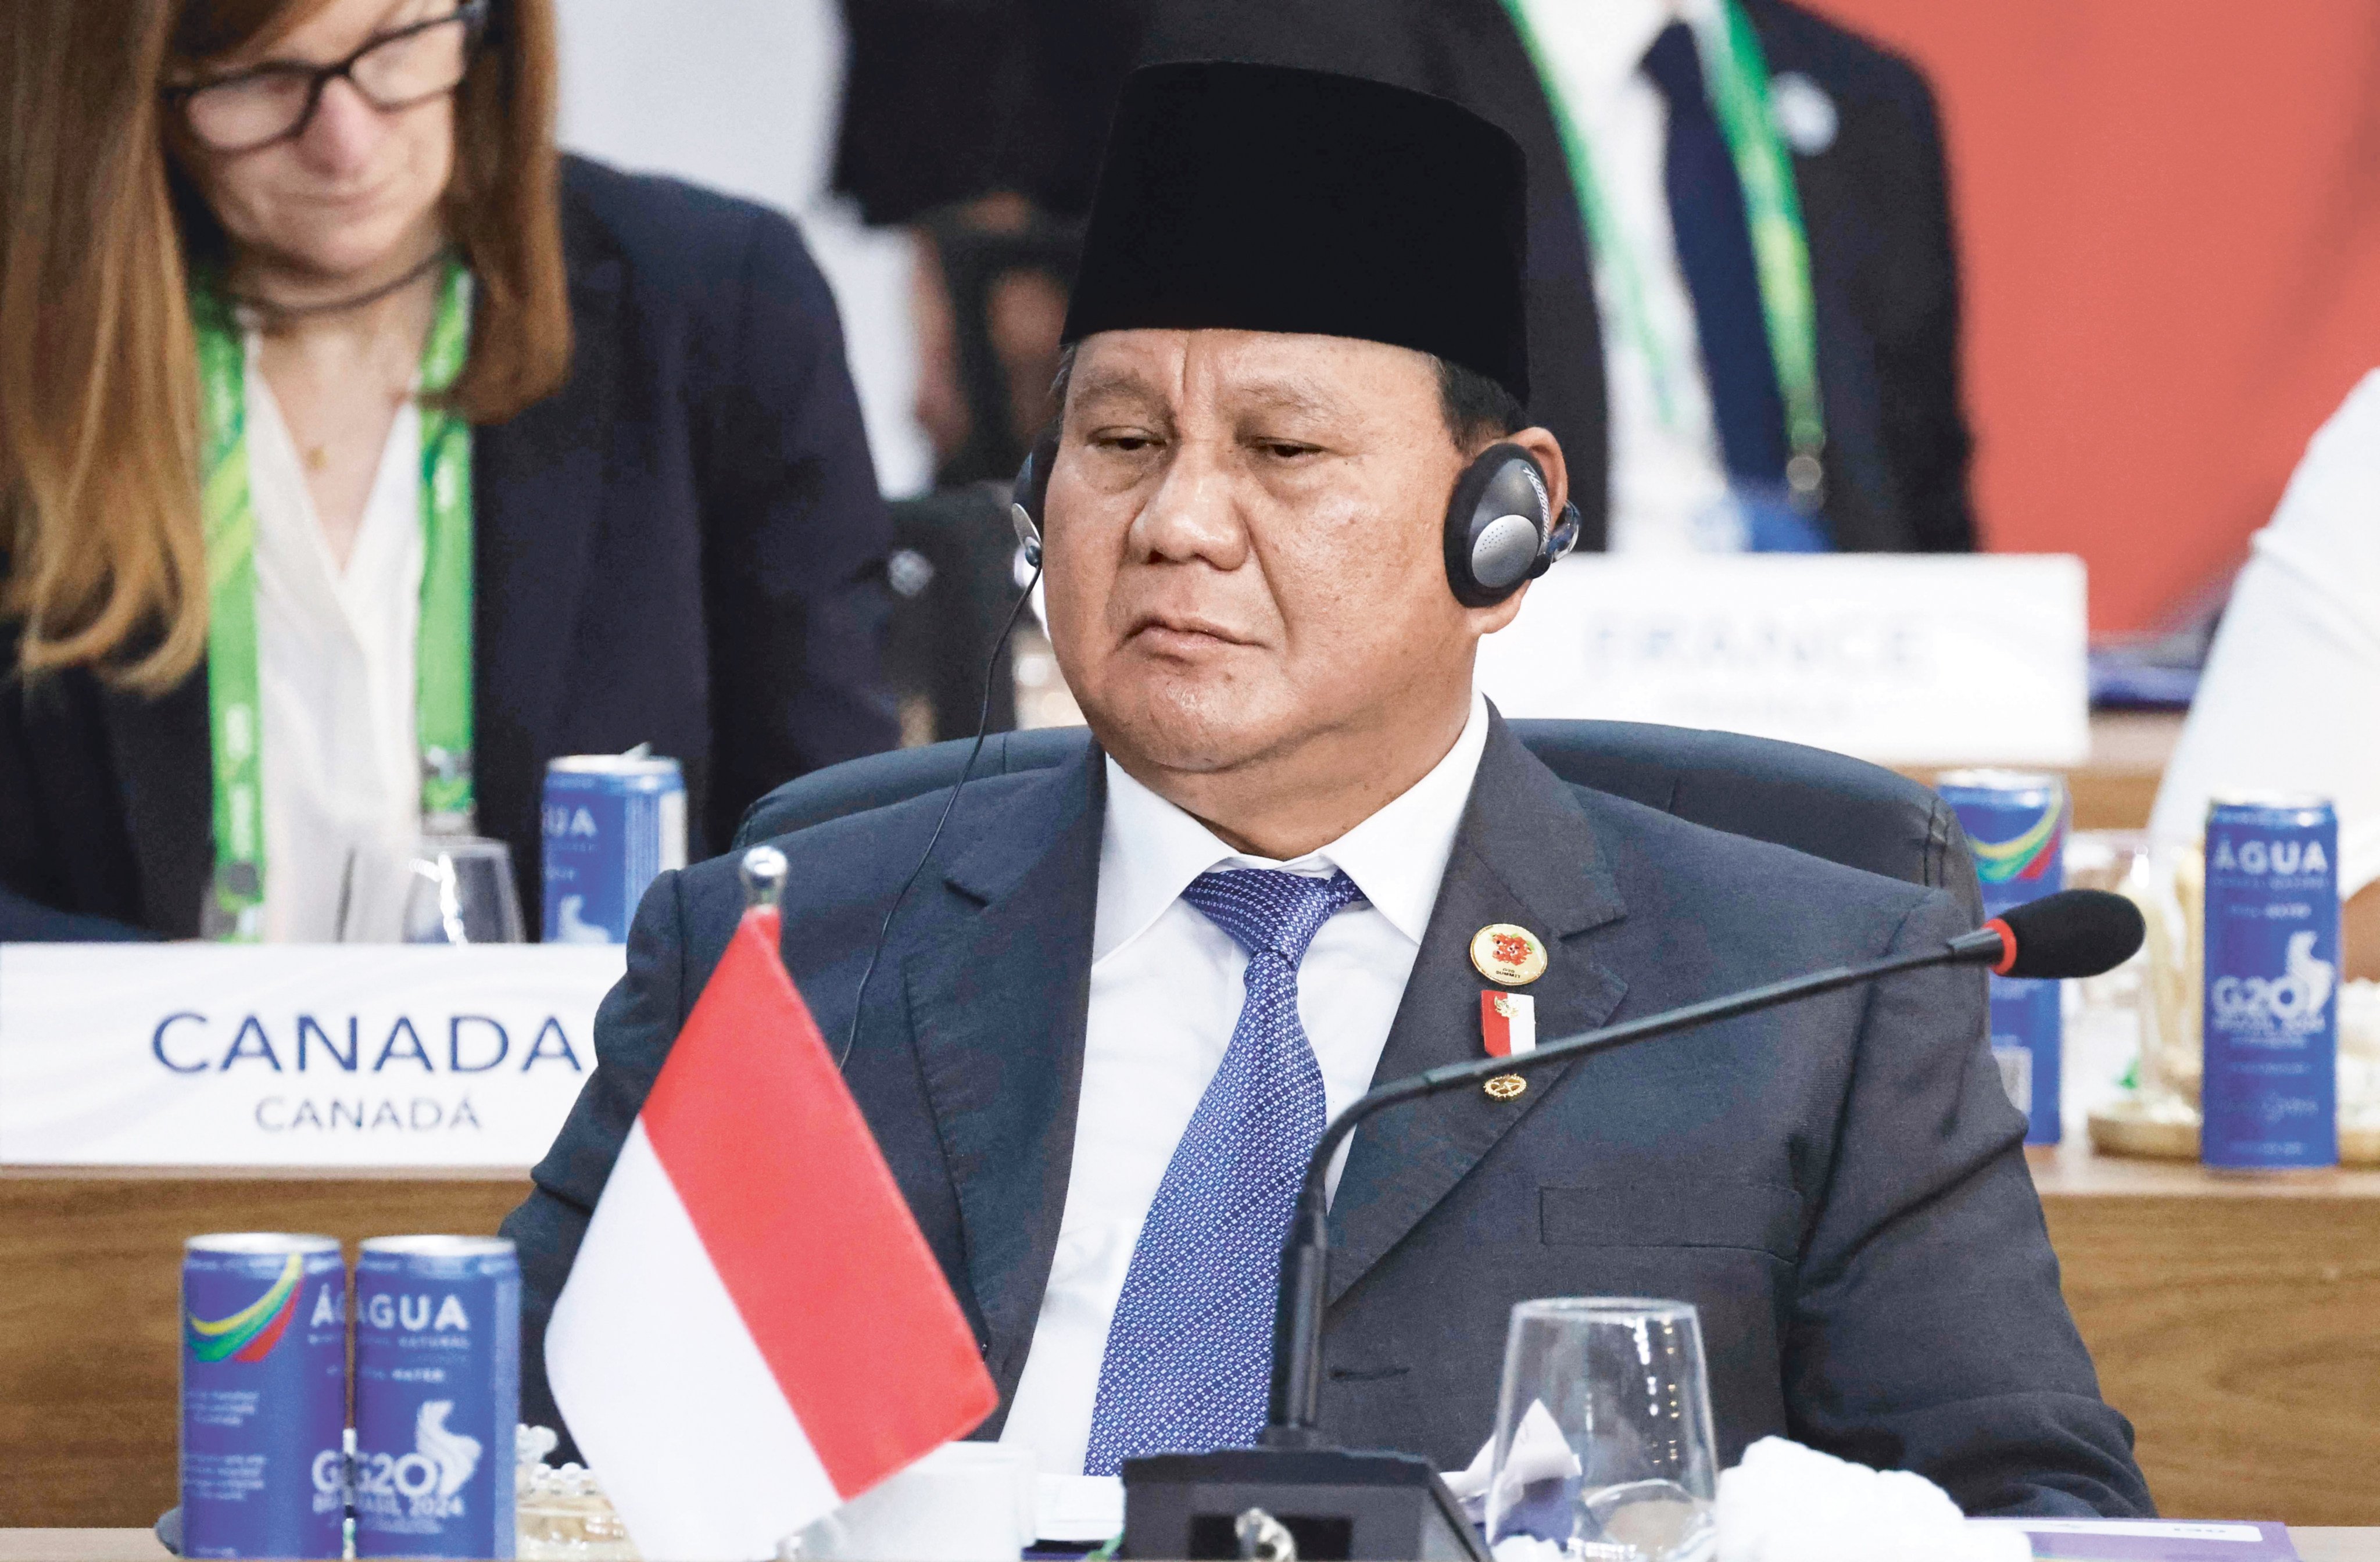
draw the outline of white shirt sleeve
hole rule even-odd
[[[2332,798],[2340,819],[2340,892],[2348,897],[2380,877],[2380,369],[2365,377],[2313,439],[2269,525],[2254,537],[2251,559],[2239,576],[2198,694],[2158,793],[2151,829],[2160,842],[2198,842],[2210,793],[2240,787],[2312,792]]]

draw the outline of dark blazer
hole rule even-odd
[[[546,761],[560,754],[617,752],[642,741],[686,766],[691,856],[729,839],[743,808],[790,775],[892,746],[897,732],[880,678],[890,525],[878,491],[831,294],[791,223],[761,208],[661,177],[634,176],[573,157],[564,161],[563,215],[575,347],[567,383],[549,399],[474,435],[476,780],[480,830],[510,843],[531,929],[540,925],[540,798]],[[0,939],[193,935],[213,859],[205,669],[153,701],[112,689],[82,671],[21,683],[12,632],[0,650]]]
[[[1970,438],[1960,398],[1958,283],[1942,143],[1931,91],[1909,63],[1787,0],[1743,0],[1773,75],[1801,73],[1835,102],[1840,131],[1828,149],[1793,159],[1812,261],[1818,371],[1827,430],[1825,524],[1843,551],[1964,551],[1976,546],[1968,487]],[[1528,160],[1530,413],[1561,440],[1584,522],[1581,547],[1600,549],[1607,532],[1609,443],[1601,330],[1586,233],[1548,96],[1500,0],[1148,0],[1145,59],[1244,58],[1369,76],[1449,97],[1502,126],[1518,139]]]
[[[2011,1109],[1985,1045],[1982,975],[1937,969],[1600,1056],[1541,1075],[1517,1102],[1462,1092],[1388,1114],[1358,1132],[1334,1204],[1322,1423],[1342,1444],[1404,1448],[1458,1469],[1492,1430],[1506,1321],[1514,1302],[1551,1294],[1637,1294],[1688,1299],[1701,1309],[1722,1459],[1767,1433],[1934,1478],[1972,1512],[2148,1513],[2127,1423],[2105,1404],[2066,1306]],[[844,1074],[977,1334],[1003,1405],[978,1435],[996,1435],[1030,1345],[1065,1202],[1083,1054],[1104,791],[1097,751],[1063,768],[974,782],[891,931]],[[1377,1071],[1382,1080],[1475,1055],[1480,1044],[1469,938],[1483,924],[1514,921],[1548,938],[1551,964],[1531,989],[1548,1038],[1796,973],[1935,943],[1970,926],[1949,894],[1851,870],[1559,781],[1496,720],[1421,951]],[[560,1425],[541,1372],[543,1326],[620,1144],[742,909],[735,859],[726,857],[660,879],[639,911],[624,979],[597,1017],[598,1068],[505,1232],[519,1243],[525,1276],[524,1418]],[[783,951],[826,1036],[842,1039],[874,932],[946,801],[941,793],[778,838],[790,861]]]

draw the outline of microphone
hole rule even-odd
[[[2094,976],[2118,966],[2140,948],[2145,938],[2144,920],[2137,906],[2124,896],[2102,890],[2073,890],[2015,906],[1966,939],[1997,930],[2003,938],[2003,951],[1988,966],[1997,975],[2022,978],[2059,979]]]
[[[1945,965],[1981,965],[2010,978],[2056,979],[2096,975],[2120,963],[2142,947],[2146,929],[2139,909],[2120,894],[2073,889],[2030,902],[1939,945],[1852,966],[1838,966],[1566,1037],[1523,1053],[1450,1064],[1376,1087],[1330,1121],[1311,1155],[1280,1269],[1269,1419],[1259,1447],[1126,1461],[1126,1551],[1134,1556],[1229,1556],[1212,1547],[1215,1518],[1260,1505],[1281,1517],[1294,1535],[1304,1523],[1346,1545],[1349,1532],[1382,1536],[1381,1549],[1335,1550],[1353,1558],[1480,1555],[1471,1530],[1426,1463],[1402,1455],[1330,1449],[1318,1428],[1328,1244],[1326,1172],[1336,1151],[1363,1121],[1392,1107],[1475,1084],[1492,1076],[1522,1072],[1914,970]],[[1378,1510],[1397,1487],[1407,1499]]]

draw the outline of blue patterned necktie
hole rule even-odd
[[[1269,1381],[1274,1302],[1281,1253],[1307,1159],[1326,1126],[1327,1098],[1318,1064],[1297,1011],[1297,970],[1315,935],[1334,913],[1361,896],[1343,872],[1320,879],[1277,870],[1210,870],[1191,884],[1182,897],[1248,951],[1245,1001],[1226,1052],[1168,1165],[1133,1255],[1105,1348],[1085,1466],[1088,1475],[1117,1475],[1125,1458],[1252,1444],[1264,1423]]]

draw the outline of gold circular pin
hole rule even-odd
[[[1480,928],[1471,942],[1469,951],[1473,963],[1482,975],[1505,986],[1523,986],[1536,981],[1547,970],[1548,957],[1544,944],[1526,928],[1508,924],[1496,924]]]
[[[1488,1079],[1483,1087],[1488,1096],[1500,1101],[1512,1100],[1521,1096],[1526,1089],[1526,1080],[1518,1074],[1503,1074]]]

